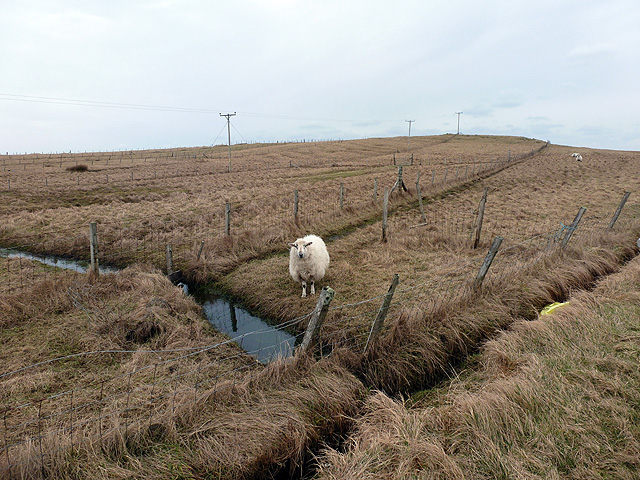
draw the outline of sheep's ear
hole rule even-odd
[[[305,242],[305,247],[306,247],[312,244],[314,242],[311,241],[306,243]]]
[[[291,247],[292,247],[296,248],[296,244],[294,243],[291,243],[287,244]]]

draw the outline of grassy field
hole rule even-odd
[[[397,478],[483,478],[525,476],[577,478],[600,459],[592,451],[567,453],[579,438],[610,434],[583,431],[550,412],[573,407],[574,397],[553,397],[572,361],[582,368],[589,343],[608,338],[596,300],[584,301],[584,312],[573,306],[591,295],[624,309],[634,302],[637,286],[632,276],[640,227],[639,189],[640,153],[582,149],[582,164],[570,157],[575,148],[525,138],[447,135],[411,138],[412,166],[404,138],[312,143],[234,146],[230,173],[226,147],[82,154],[9,156],[3,158],[1,246],[88,260],[88,222],[98,222],[100,262],[127,268],[118,273],[99,276],[59,271],[20,259],[0,258],[2,371],[19,373],[1,376],[4,429],[9,435],[0,462],[1,476],[40,475],[51,478],[262,478],[266,477],[379,478],[397,470]],[[278,324],[308,315],[317,298],[300,299],[300,287],[288,277],[288,242],[308,232],[325,237],[332,263],[322,283],[337,291],[322,330],[321,345],[333,355],[318,361],[307,355],[262,367],[207,324],[198,305],[164,277],[166,243],[172,243],[175,263],[189,281],[212,285]],[[449,407],[483,392],[511,413],[545,402],[530,397],[513,407],[506,387],[493,384],[499,374],[516,389],[524,360],[538,353],[546,328],[536,328],[539,310],[550,302],[572,300],[561,316],[585,338],[564,360],[544,358],[548,371],[539,371],[533,393],[548,394],[547,427],[566,440],[539,441],[557,455],[523,453],[528,434],[544,440],[550,432],[535,433],[535,408],[524,435],[504,427],[525,428],[506,417],[491,416],[491,406],[472,428]],[[363,352],[370,325],[395,273],[401,280],[380,336]],[[495,264],[480,291],[470,287],[495,235],[505,238]],[[392,193],[386,243],[382,241],[382,194],[398,177],[395,154],[409,191]],[[631,376],[617,425],[638,418],[636,382]],[[472,248],[479,199],[486,187],[488,195],[480,245]],[[556,243],[582,206],[586,214],[565,250]],[[609,465],[622,478],[638,468],[627,453]],[[613,231],[607,228],[625,190],[632,193]],[[495,348],[516,340],[521,351],[498,357]],[[629,429],[623,451],[635,452],[639,432]],[[75,356],[22,371],[28,365],[94,350],[104,354]],[[33,441],[6,448],[26,435],[42,437],[45,447]],[[231,235],[225,235],[225,204],[231,203]],[[635,345],[631,326],[620,326],[628,345]],[[293,218],[293,190],[299,191],[299,217]],[[602,417],[605,412],[585,403],[584,411]],[[415,191],[419,173],[424,217]],[[624,382],[628,366],[614,371]],[[604,292],[618,281],[617,294]],[[383,432],[386,423],[394,425],[394,433]],[[291,327],[300,334],[307,322]],[[562,466],[559,457],[573,458]]]
[[[640,470],[640,341],[638,319],[640,304],[640,263],[636,257],[620,272],[600,281],[592,291],[580,291],[570,297],[566,305],[536,319],[516,322],[451,373],[451,379],[435,387],[401,399],[394,399],[379,391],[370,396],[343,451],[326,450],[318,461],[321,479],[357,478],[362,479],[440,478],[445,479],[538,478],[613,478],[636,479]]]

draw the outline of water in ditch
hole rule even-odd
[[[279,357],[289,357],[295,348],[296,338],[287,332],[272,325],[231,301],[216,293],[209,293],[193,297],[202,307],[205,315],[208,320],[217,330],[230,336],[244,350],[262,363],[267,363]],[[46,265],[74,271],[81,273],[86,273],[88,268],[87,262],[52,256],[36,255],[13,249],[0,248],[0,257],[21,258],[39,262]],[[110,267],[99,266],[100,273],[116,273],[118,269]],[[185,293],[189,291],[187,286]]]
[[[86,273],[90,263],[56,256],[44,255],[37,255],[18,250],[12,249],[0,248],[0,257],[17,258],[23,258],[41,263],[50,266],[74,271],[80,273]],[[99,265],[99,273],[114,273],[119,270],[112,267]]]
[[[216,329],[227,334],[246,351],[262,363],[268,363],[278,357],[288,357],[292,355],[296,342],[296,338],[287,332],[270,324],[223,296],[214,293],[210,293],[196,299],[202,306],[207,318]]]

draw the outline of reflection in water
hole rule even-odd
[[[46,256],[36,255],[17,250],[0,248],[0,257],[17,258],[22,258],[38,262],[46,265],[82,273],[86,273],[88,268],[88,262],[84,262],[52,256]],[[100,273],[114,273],[118,271],[118,269],[116,269],[99,265],[99,269]]]
[[[244,349],[262,363],[268,363],[279,356],[286,357],[292,355],[295,345],[296,338],[285,331],[271,325],[241,308],[234,305],[225,299],[215,295],[209,295],[201,301],[206,316],[210,323],[219,331],[227,334],[231,337]]]
[[[237,320],[237,318],[235,308],[232,303],[229,303],[229,305],[231,324],[232,330],[234,333],[238,331]]]
[[[296,338],[285,331],[271,325],[258,317],[252,315],[247,311],[216,295],[212,294],[201,298],[196,299],[203,305],[204,313],[211,324],[218,330],[228,335],[250,354],[263,363],[267,363],[280,356],[285,357],[292,355],[296,342]],[[0,248],[0,257],[21,258],[40,262],[47,265],[83,273],[87,271],[86,263],[52,256],[41,256],[11,249]],[[100,273],[115,273],[119,269],[99,266]],[[189,291],[188,286],[183,283],[178,283],[186,295]]]

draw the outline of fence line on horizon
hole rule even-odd
[[[227,153],[222,151],[193,153],[181,152],[162,152],[147,156],[144,152],[100,152],[88,154],[61,154],[54,158],[52,154],[12,155],[0,155],[2,163],[0,170],[0,190],[31,189],[37,185],[49,189],[72,186],[76,187],[142,182],[161,182],[174,179],[215,175],[232,177],[240,172],[249,172],[266,170],[298,168],[327,168],[327,153],[321,158],[290,158],[277,152],[269,153],[267,146],[265,152],[247,152],[259,157],[264,156],[265,162],[248,161],[242,158],[246,151],[238,150],[235,168],[229,173]],[[525,153],[500,156],[485,154],[480,156],[468,154],[449,161],[445,158],[443,164],[438,163],[424,169],[440,178],[450,179],[454,176],[472,176],[496,167],[501,162],[512,162],[531,156],[545,148],[549,144],[544,144]],[[396,165],[395,159],[385,148],[384,152],[376,153],[371,157],[362,157],[336,160],[329,164],[330,168],[341,167],[376,167]],[[35,175],[40,179],[20,179],[19,173]],[[413,166],[421,168],[421,160],[416,160]],[[86,170],[76,170],[86,166]]]
[[[351,195],[360,189],[359,178],[345,178],[335,184],[334,194],[330,195],[324,184],[318,186],[308,185],[285,196],[275,196],[266,200],[249,198],[228,204],[226,216],[224,204],[216,208],[198,206],[204,214],[185,218],[178,214],[178,219],[166,222],[151,219],[142,222],[147,232],[141,239],[138,232],[129,233],[125,218],[99,223],[100,244],[111,245],[108,252],[101,252],[102,264],[121,266],[142,261],[161,268],[166,264],[163,254],[166,244],[172,244],[175,267],[195,262],[195,255],[225,255],[223,239],[227,231],[236,238],[249,237],[260,238],[261,245],[251,245],[253,249],[275,251],[293,240],[286,236],[286,232],[304,229],[317,231],[318,233],[336,231],[355,225],[375,214],[382,202],[383,185],[391,185],[397,177],[393,170],[382,174],[368,174],[370,195]],[[79,232],[77,226],[64,229],[66,242],[33,242],[33,236],[25,236],[24,241],[17,237],[10,238],[13,245],[37,254],[53,254],[64,257],[89,258],[86,228],[83,224]],[[475,169],[447,177],[446,167],[440,177],[434,168],[432,175],[422,175],[423,188],[421,197],[428,197],[459,183],[463,183],[498,170],[508,163],[534,154],[545,146],[520,156],[507,156],[501,160],[493,161],[481,171]],[[466,234],[472,220],[468,211],[462,215],[452,214],[443,216],[429,211],[430,222],[438,228],[438,234],[452,237]],[[415,202],[415,191],[395,197],[392,206]],[[51,224],[50,229],[61,230]]]

